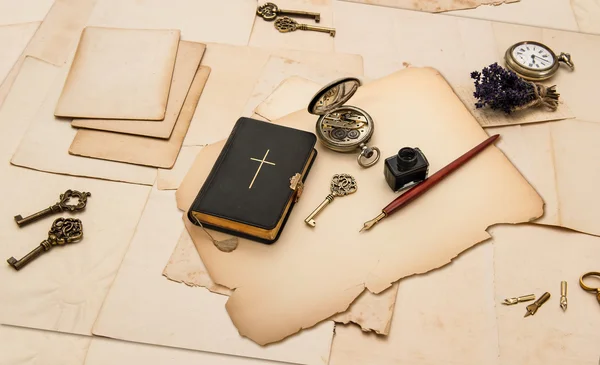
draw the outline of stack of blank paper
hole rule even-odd
[[[80,128],[69,150],[74,155],[156,167],[170,168],[175,162],[210,70],[199,65],[205,50],[205,44],[180,41],[180,32],[176,30],[151,30],[87,27],[83,32],[74,60],[55,110],[55,116],[73,118],[72,127]]]

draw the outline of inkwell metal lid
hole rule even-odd
[[[308,112],[317,115],[324,115],[341,106],[351,98],[356,92],[361,84],[359,79],[351,77],[346,77],[334,81],[328,84],[318,91],[308,105]]]

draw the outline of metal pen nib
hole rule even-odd
[[[365,230],[369,230],[371,228],[377,223],[381,220],[386,217],[386,214],[383,212],[373,219],[366,222],[365,221],[363,228],[358,232],[361,232]]]
[[[561,289],[560,306],[564,312],[567,308],[567,282],[565,281],[561,281]]]
[[[532,304],[527,306],[526,309],[527,311],[524,317],[531,316],[529,315],[534,315],[537,311],[550,297],[550,293],[546,292],[536,301]]]

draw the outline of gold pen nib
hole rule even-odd
[[[386,217],[386,214],[383,212],[373,219],[366,222],[365,221],[363,228],[358,232],[361,232],[365,230],[369,230],[371,228],[377,223],[381,220]]]

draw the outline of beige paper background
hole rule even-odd
[[[157,180],[157,188],[160,190],[176,190],[185,176],[201,148],[201,146],[183,146],[181,149],[174,166],[170,169],[158,169]]]
[[[120,29],[116,28],[86,27],[83,31],[74,59],[56,107],[55,115],[61,117],[152,120],[164,120],[180,35],[180,30]]]
[[[199,99],[209,77],[210,67],[200,66],[195,76],[171,136],[168,140],[109,132],[82,129],[78,131],[69,149],[69,154],[100,159],[154,167],[169,168],[173,167],[182,144],[196,110]]]
[[[37,111],[32,118],[24,121],[25,125],[30,124],[11,160],[12,165],[19,166],[41,171],[67,175],[87,177],[149,185],[153,185],[156,175],[156,170],[152,168],[72,156],[68,154],[68,149],[77,131],[71,127],[68,120],[54,117],[54,109],[62,88],[68,69],[67,63],[57,73],[41,106],[37,110],[34,103],[29,104],[32,109]],[[32,58],[32,62],[44,62]],[[22,91],[27,95],[28,89]]]
[[[88,348],[92,340],[88,337],[22,328],[0,325],[0,364],[5,365],[28,365],[33,363],[41,365],[52,365],[56,364],[67,365],[83,365],[88,352]]]
[[[26,56],[32,56],[58,66],[68,61],[78,42],[80,34],[91,11],[95,4],[96,0],[55,0],[52,6],[43,19],[44,20],[11,70],[0,87],[0,104],[1,106],[12,85]],[[41,6],[45,6],[44,0],[28,0],[17,3],[10,1],[9,6],[13,9],[21,9],[22,5],[32,5],[32,9],[25,11],[30,16],[34,16],[34,20],[38,20],[33,9],[38,6],[37,11],[41,11]]]
[[[409,0],[340,0],[366,4],[375,5],[413,10],[436,13],[455,10],[475,8],[482,5],[497,5],[519,1],[520,0],[470,0],[466,1],[456,0],[415,0],[417,1]]]
[[[52,0],[25,0],[17,2],[10,0],[2,0],[0,3],[0,25],[7,25],[21,23],[35,22],[42,21],[51,7],[54,1]]]
[[[279,340],[345,309],[366,287],[376,293],[384,290],[399,278],[444,265],[457,254],[488,237],[484,230],[491,224],[504,221],[514,222],[530,220],[542,214],[542,203],[539,197],[498,150],[492,148],[487,150],[438,187],[419,199],[420,204],[411,206],[397,215],[392,226],[389,221],[364,235],[355,236],[364,221],[376,215],[394,196],[376,170],[359,170],[353,155],[340,155],[319,147],[319,160],[313,167],[301,201],[297,205],[285,233],[275,245],[269,247],[241,239],[239,248],[228,255],[220,254],[201,230],[185,219],[187,227],[211,276],[216,283],[236,289],[227,304],[227,309],[241,334],[263,344]],[[350,103],[367,110],[380,125],[384,125],[387,133],[375,135],[370,144],[380,146],[385,157],[398,148],[396,128],[401,128],[402,120],[412,120],[413,128],[403,128],[403,137],[422,148],[428,156],[433,172],[480,141],[485,134],[442,78],[434,70],[412,68],[361,87]],[[334,171],[345,171],[355,175],[360,186],[373,189],[370,194],[356,194],[335,204],[339,210],[358,205],[363,213],[345,217],[347,223],[341,226],[332,223],[338,216],[322,213],[315,230],[308,230],[300,219],[293,218],[307,215],[323,198],[314,187],[327,185]],[[439,254],[432,256],[421,249],[418,257],[430,257],[427,261],[410,259],[416,251],[402,250],[407,245],[397,246],[391,232],[391,228],[417,241],[416,246]],[[190,180],[187,191],[181,186],[178,192],[180,208],[185,211],[191,202],[180,197],[194,195],[202,184],[203,176],[193,176]],[[281,120],[299,128],[310,125],[314,117],[304,112],[298,112]],[[297,316],[288,316],[286,323],[278,319],[276,323],[271,320],[273,312],[282,313],[283,308]],[[421,93],[427,93],[428,101],[435,100],[439,106],[433,110],[422,104]],[[257,269],[258,261],[264,262],[266,254],[277,266]],[[419,222],[436,222],[444,228],[432,229],[430,225],[419,230]],[[300,263],[310,260],[313,270],[309,275]],[[338,274],[326,281],[322,272],[332,273],[333,264]],[[461,208],[461,214],[453,212],[451,216],[442,207]],[[260,284],[262,275],[268,275],[271,284],[267,287]],[[381,243],[372,250],[365,247],[365,241]],[[472,231],[465,231],[464,220],[471,220]],[[396,109],[405,110],[405,118],[398,120]],[[443,123],[442,115],[456,121],[451,125]],[[439,141],[431,137],[431,130],[438,131]],[[327,227],[320,237],[315,236],[320,227]],[[262,297],[260,308],[250,304]],[[249,272],[253,272],[252,282],[245,281]],[[484,217],[480,212],[485,208],[491,216]],[[411,85],[405,89],[398,88],[398,84]],[[377,99],[372,96],[373,90],[378,90]],[[240,269],[223,271],[224,267]],[[210,166],[211,158],[203,162]],[[279,270],[276,276],[270,270]],[[262,326],[253,325],[259,320]],[[460,140],[449,135],[461,136]],[[438,237],[444,231],[444,239]],[[295,246],[291,242],[303,242]],[[507,185],[516,190],[509,191]]]
[[[159,122],[153,121],[127,120],[93,119],[74,119],[71,123],[72,127],[107,131],[168,139],[170,137],[195,75],[206,47],[204,44],[191,42],[181,41],[179,44],[167,105],[165,119]]]
[[[182,39],[187,41],[202,42],[211,42],[238,45],[247,45],[255,18],[256,2],[251,0],[209,1],[185,0],[171,0],[166,2],[162,0],[96,0],[97,4],[88,21],[88,26],[97,26],[123,28],[154,29],[180,29]]]
[[[20,57],[22,52],[39,26],[41,22],[32,22],[30,23],[23,23],[0,26],[0,49],[2,49],[2,56],[0,59],[0,85]]]
[[[314,328],[290,339],[264,348],[238,335],[225,309],[227,297],[215,294],[201,288],[194,288],[171,281],[160,275],[183,229],[180,211],[176,208],[175,191],[161,191],[153,189],[133,239],[93,329],[95,335],[130,341],[228,354],[304,364],[327,365],[333,333],[333,322],[325,322]]]
[[[3,187],[7,193],[0,207],[0,235],[4,243],[0,247],[0,258],[5,260],[12,256],[18,259],[33,249],[46,238],[49,227],[59,215],[55,215],[21,228],[16,225],[13,217],[18,214],[30,214],[55,203],[61,193],[68,189],[92,192],[86,211],[74,215],[63,213],[62,217],[75,216],[82,219],[85,237],[81,242],[64,247],[55,247],[18,272],[6,264],[0,266],[0,292],[7,293],[0,301],[0,323],[76,333],[89,335],[94,321],[128,245],[146,201],[149,189],[139,185],[114,183],[93,179],[81,179],[60,175],[42,173],[5,164],[0,165],[0,175],[3,179]],[[6,163],[15,149],[31,118],[37,111],[30,106],[41,103],[59,71],[56,66],[28,57],[25,61],[11,91],[0,110],[0,156]]]
[[[533,125],[490,129],[490,133],[501,133],[503,138],[499,146],[542,196],[545,202],[544,216],[533,223],[559,226],[595,235],[600,235],[597,223],[600,218],[600,202],[597,198],[597,182],[600,176],[598,171],[595,167],[600,156],[596,148],[600,133],[600,124],[572,119],[558,122]]]
[[[495,273],[496,303],[505,297],[520,293],[535,293],[538,297],[546,291],[552,296],[534,315],[524,319],[525,310],[524,306],[513,306],[506,308],[497,308],[498,332],[500,357],[503,364],[529,363],[534,364],[557,364],[572,363],[593,365],[598,362],[598,345],[600,336],[596,330],[600,324],[598,313],[598,302],[593,295],[582,290],[578,284],[579,277],[586,272],[597,270],[600,254],[598,247],[600,238],[563,230],[526,225],[517,229],[501,226],[492,228],[495,262]],[[560,283],[563,279],[568,283],[568,309],[564,313],[559,306]],[[532,265],[542,265],[543,269],[532,269]]]
[[[269,120],[274,120],[279,119],[295,111],[307,108],[307,100],[311,100],[324,84],[319,84],[315,82],[299,76],[292,76],[282,81],[273,92],[260,104],[255,108],[255,113]]]
[[[191,145],[203,145],[215,142],[227,137],[231,129],[242,113],[247,112],[245,108],[248,101],[252,96],[255,87],[270,56],[277,56],[312,65],[321,66],[325,57],[341,72],[355,73],[362,71],[362,58],[353,54],[329,54],[290,50],[269,50],[251,47],[243,47],[218,44],[207,44],[207,49],[201,64],[212,68],[210,78],[198,106],[198,111],[184,142],[184,146]],[[240,60],[243,60],[244,73],[239,73]]]
[[[337,326],[329,365],[354,365],[370,363],[385,364],[402,363],[420,365],[453,361],[462,364],[509,364],[498,358],[498,338],[496,312],[507,309],[497,304],[494,295],[494,246],[488,241],[461,253],[451,264],[428,273],[401,279],[390,334],[386,336],[378,336],[362,333],[353,326]],[[507,295],[514,295],[513,290]]]

